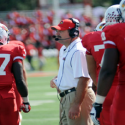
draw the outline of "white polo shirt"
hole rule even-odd
[[[86,54],[86,50],[82,45],[81,40],[82,39],[78,38],[76,40],[71,43],[68,47],[67,49],[64,45],[60,50],[59,59],[60,65],[57,78],[55,81],[56,86],[62,91],[69,89],[73,87],[77,87],[78,81],[79,81],[79,77],[85,77],[90,78],[87,67],[86,57],[85,52]],[[89,86],[92,86],[92,81],[91,79]]]

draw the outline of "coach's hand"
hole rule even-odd
[[[100,116],[100,114],[102,110],[102,104],[96,103],[94,103],[91,111],[90,114],[92,120],[95,125],[100,125],[100,124],[97,118],[101,117]]]
[[[23,110],[23,112],[27,113],[31,110],[31,106],[30,106],[29,102],[23,102],[21,105],[20,110]]]
[[[70,107],[69,114],[69,118],[73,120],[73,119],[77,119],[80,115],[81,110],[81,106],[80,105],[75,103],[76,102],[73,102]]]
[[[56,84],[54,83],[53,78],[50,82],[50,87],[52,88],[56,88]]]
[[[57,76],[53,78],[50,82],[50,87],[53,88],[57,88],[56,84],[57,80]]]

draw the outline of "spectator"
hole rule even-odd
[[[26,50],[27,54],[26,57],[30,65],[31,69],[31,70],[35,70],[34,66],[33,65],[32,60],[34,55],[35,54],[33,53],[37,51],[35,47],[35,46],[30,43],[30,40],[27,40],[26,43]]]

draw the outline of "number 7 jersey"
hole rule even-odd
[[[12,66],[14,62],[21,62],[21,60],[25,59],[26,53],[26,52],[23,46],[18,45],[14,44],[8,44],[6,45],[0,45],[0,86],[5,86],[12,85],[13,81],[14,81],[14,77],[12,71]]]

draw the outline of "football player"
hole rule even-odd
[[[119,6],[120,5],[114,5],[110,7],[106,10],[105,17],[105,22],[107,23],[102,22],[97,26],[95,31],[98,31],[96,32],[92,32],[84,36],[82,40],[83,46],[87,49],[86,56],[88,67],[89,72],[91,77],[92,78],[95,85],[97,86],[99,72],[101,68],[101,63],[103,59],[104,47],[103,40],[102,42],[101,35],[101,31],[105,26],[106,25],[111,25],[115,23],[119,23],[119,21],[118,19],[122,18],[120,14],[119,16],[119,10],[118,12]],[[114,95],[118,82],[118,74],[116,73],[113,83],[113,84],[106,98],[104,103],[103,104],[103,109],[101,113],[100,118],[99,120],[101,125],[111,125],[110,118],[110,107],[111,107]],[[94,118],[92,114],[92,120]],[[96,122],[98,124],[99,124],[97,120]],[[115,17],[116,16],[118,17]]]
[[[3,125],[11,124],[12,125],[19,125],[19,112],[17,107],[16,98],[15,92],[13,86],[14,79],[15,79],[17,88],[19,92],[23,99],[23,104],[22,102],[21,109],[25,112],[29,112],[31,108],[29,103],[28,96],[28,90],[23,76],[23,72],[22,61],[25,57],[26,55],[24,47],[22,46],[17,45],[13,44],[7,44],[8,35],[6,31],[2,28],[0,26],[0,80],[1,78],[0,83],[0,101],[1,103],[0,107],[1,111],[0,112],[1,116],[0,120],[0,124]]]
[[[98,83],[96,99],[95,104],[94,102],[92,110],[91,112],[95,118],[93,116],[93,118],[95,121],[94,123],[96,123],[96,119],[98,118],[102,109],[102,105],[104,102],[111,88],[115,74],[117,70],[117,65],[119,64],[118,78],[118,82],[119,82],[117,86],[116,91],[114,94],[114,97],[112,105],[110,110],[111,120],[111,125],[124,125],[125,115],[125,103],[124,99],[125,93],[125,53],[124,49],[125,47],[125,23],[119,23],[109,26],[107,26],[103,31],[101,35],[104,42],[105,47],[104,58],[101,70],[100,71]],[[122,17],[123,18],[119,19],[118,18],[119,22],[125,22],[125,0],[122,0],[120,3],[120,9],[118,9],[119,13]]]
[[[18,125],[21,125],[22,117],[20,109],[20,107],[22,103],[22,98],[19,93],[16,86],[15,79],[14,82],[13,86],[15,91],[16,97],[17,107],[19,111],[20,120],[20,124]],[[4,24],[0,23],[0,27],[1,27],[6,31],[7,35],[7,39],[8,39],[7,43],[10,44],[15,44],[23,46],[25,49],[25,46],[23,42],[15,40],[9,41],[9,37],[10,33],[9,30]],[[27,87],[28,85],[27,80],[25,66],[24,68],[24,63],[22,60],[23,72],[24,80],[25,80]]]

